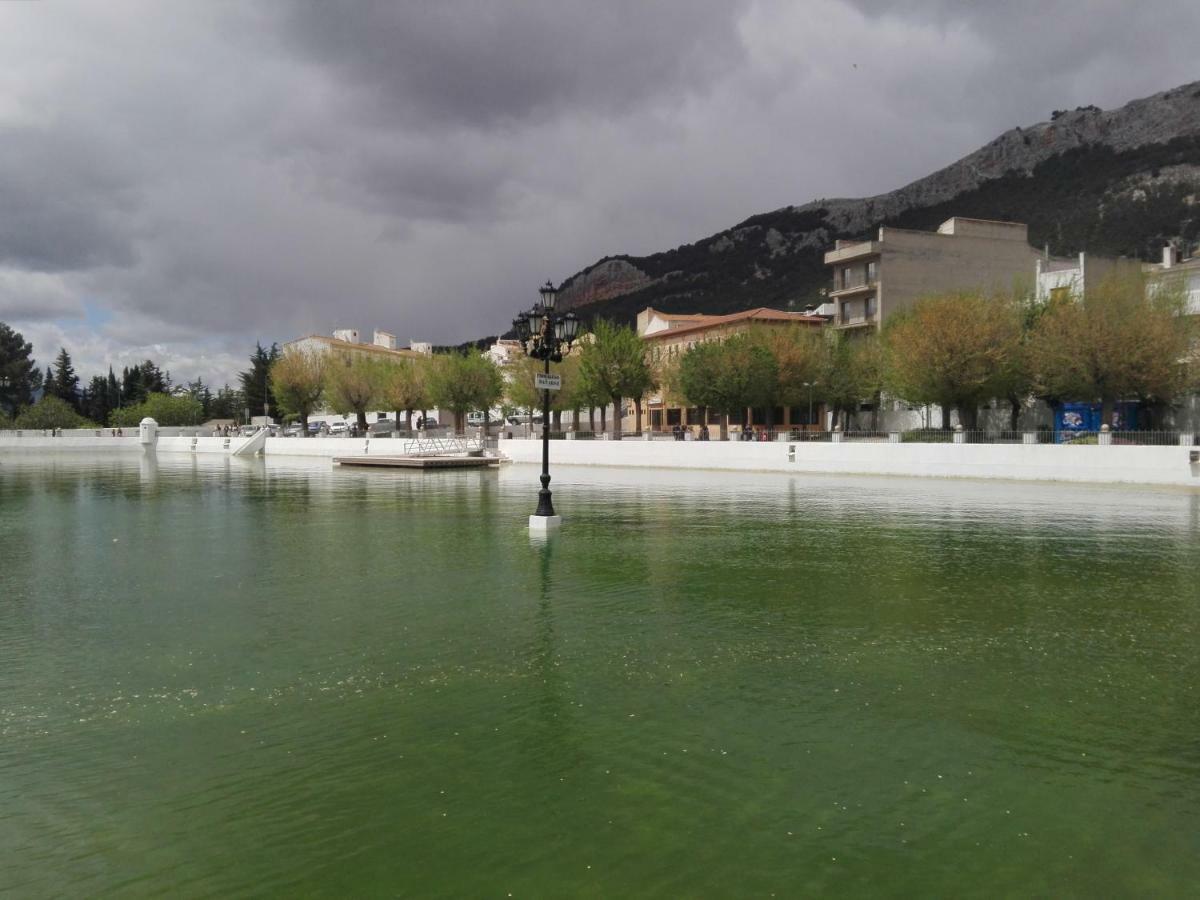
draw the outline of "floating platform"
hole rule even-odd
[[[432,469],[457,468],[481,468],[500,464],[498,458],[481,456],[352,456],[352,457],[334,457],[335,464],[350,466],[397,468]]]

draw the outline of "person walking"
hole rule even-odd
[[[699,437],[699,441],[710,441],[710,434],[708,429],[707,424],[702,424],[700,428]]]

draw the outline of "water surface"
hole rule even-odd
[[[101,462],[68,455],[0,457],[0,892],[21,896],[791,896],[834,892],[862,896],[1185,896],[1200,882],[1200,493],[937,481],[559,469],[552,487],[568,526],[548,542],[532,542],[524,526],[537,485],[532,469],[430,473],[331,470],[327,462],[144,460],[135,455]]]

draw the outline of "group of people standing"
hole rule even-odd
[[[678,423],[673,426],[672,433],[675,440],[680,441],[684,441],[689,439],[690,429]],[[695,440],[706,441],[710,441],[710,436],[707,424],[702,424],[696,436]]]

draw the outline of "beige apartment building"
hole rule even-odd
[[[755,326],[773,327],[790,326],[822,327],[828,322],[823,316],[764,308],[758,308],[725,315],[679,314],[665,313],[648,307],[638,315],[636,330],[646,344],[649,360],[657,366],[666,364],[682,355],[699,342],[719,341]],[[644,424],[652,431],[671,431],[676,424],[697,429],[705,423],[700,409],[681,407],[660,392],[646,398],[647,418]],[[773,422],[778,427],[814,428],[821,419],[822,405],[816,402],[810,415],[809,406],[774,409]],[[768,416],[766,410],[748,410],[734,424],[766,425]],[[710,409],[707,424],[716,426],[720,421],[719,414]],[[633,419],[622,425],[632,430]]]
[[[954,217],[941,224],[935,233],[881,226],[876,240],[858,242],[839,240],[825,256],[825,263],[833,268],[834,284],[827,297],[836,306],[832,326],[841,329],[872,329],[880,326],[892,315],[911,306],[920,297],[939,292],[976,289],[1007,293],[1017,288],[1028,289],[1041,253],[1029,245],[1026,224]]]

